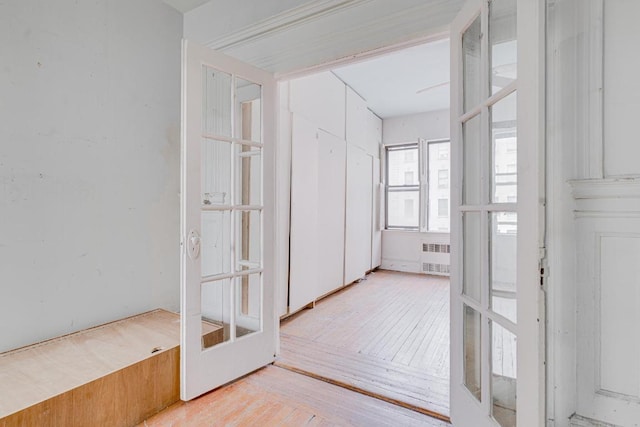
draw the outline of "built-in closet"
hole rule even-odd
[[[381,264],[380,152],[382,120],[367,108],[366,101],[331,72],[326,72],[285,82],[282,89],[287,98],[281,102],[281,125],[290,127],[290,132],[280,132],[288,141],[280,141],[280,146],[290,144],[291,159],[290,244],[287,298],[287,311],[281,314],[293,313],[322,297],[365,276],[367,272]]]

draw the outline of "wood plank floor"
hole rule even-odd
[[[152,427],[207,426],[404,426],[447,427],[449,424],[410,410],[355,392],[274,366],[268,366],[235,382],[200,397],[190,402],[180,402],[144,422],[140,426]]]
[[[364,280],[318,302],[314,309],[306,310],[284,321],[281,326],[281,353],[275,364],[356,390],[448,419],[449,412],[449,279],[445,278],[380,270],[371,274]]]

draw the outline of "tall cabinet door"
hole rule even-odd
[[[373,180],[372,189],[372,205],[371,209],[372,215],[372,233],[371,237],[372,241],[371,263],[370,268],[373,269],[378,267],[381,265],[382,257],[382,244],[381,240],[382,234],[381,207],[381,197],[382,187],[380,181],[380,158],[372,157],[372,176]]]
[[[372,203],[372,157],[359,147],[347,143],[346,213],[345,236],[345,272],[344,283],[348,284],[365,276],[366,272],[371,268],[372,238],[372,215],[371,211]]]
[[[289,312],[294,312],[314,301],[318,297],[319,277],[319,265],[318,261],[319,251],[319,236],[322,231],[318,226],[319,221],[318,198],[319,172],[319,156],[318,129],[314,124],[294,113],[292,124],[292,159],[291,182],[291,215],[290,248],[289,307]]]
[[[469,0],[451,26],[451,73],[452,201],[451,232],[452,253],[451,296],[451,418],[455,426],[498,427],[539,426],[544,424],[544,294],[540,285],[540,257],[543,253],[544,187],[543,151],[544,147],[544,2],[525,0]]]
[[[318,130],[318,171],[319,175],[317,196],[318,204],[318,270],[318,297],[322,296],[343,286],[345,235],[345,195],[346,141],[322,130]]]
[[[181,399],[189,400],[272,362],[276,351],[277,326],[274,314],[274,175],[276,83],[271,74],[186,40],[183,45],[182,107],[181,218],[181,345],[180,349]]]

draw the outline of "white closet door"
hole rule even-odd
[[[319,221],[318,186],[319,179],[318,162],[319,157],[318,146],[318,131],[316,125],[293,113],[292,130],[291,206],[290,257],[289,305],[289,312],[296,311],[315,300],[318,294],[318,246],[320,230],[318,226]]]
[[[318,203],[318,223],[319,239],[317,243],[318,249],[318,285],[317,292],[319,297],[343,286],[345,230],[346,145],[345,141],[323,130],[319,130],[318,147],[318,189],[317,193]]]
[[[371,237],[372,227],[372,217],[371,213],[372,203],[372,158],[363,149],[347,144],[347,176],[346,199],[345,248],[345,278],[344,283],[348,284],[364,276],[371,266],[371,255],[372,241]]]
[[[373,269],[381,265],[381,258],[382,252],[381,241],[382,233],[380,225],[380,217],[381,213],[380,200],[380,192],[381,187],[380,182],[380,159],[374,157],[372,160],[373,163],[372,174],[372,241],[371,262],[370,269]]]

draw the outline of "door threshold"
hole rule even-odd
[[[326,377],[312,372],[294,367],[276,360],[273,365],[280,368],[302,375],[338,386],[373,398],[423,414],[446,422],[451,423],[450,417],[435,411],[423,408],[403,401],[385,396],[378,393],[372,392],[345,382]]]

